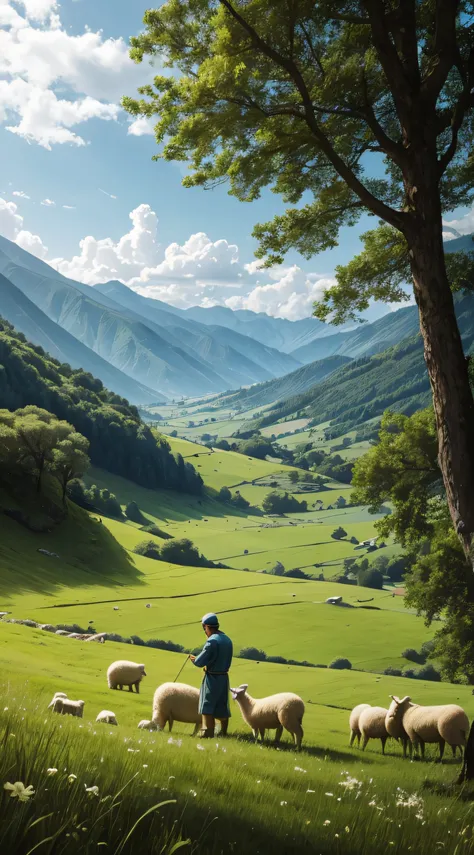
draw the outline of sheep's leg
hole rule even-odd
[[[294,741],[297,751],[301,751],[301,747],[302,739],[304,734],[303,729],[300,723],[298,723],[293,733],[293,737]]]
[[[255,740],[257,743],[258,739],[258,730],[253,728],[252,727],[252,732]]]
[[[171,715],[170,715],[168,719],[169,732],[173,731],[172,730],[173,725],[174,721]]]
[[[196,735],[198,731],[200,726],[200,722],[197,722],[194,727],[192,735],[193,737],[196,736]]]
[[[365,751],[365,749],[369,740],[369,736],[368,738],[366,735],[363,736],[362,751]]]
[[[351,731],[350,742],[350,747],[352,747],[357,735],[355,731]],[[359,737],[359,742],[360,740],[360,735]]]
[[[444,755],[445,745],[445,740],[440,738],[439,747],[440,750],[439,761],[441,764]]]
[[[277,745],[280,741],[282,736],[283,730],[283,726],[280,725],[276,728],[274,741]]]
[[[138,680],[133,684],[135,685],[136,693],[139,694],[139,686],[140,680]]]
[[[129,684],[128,687],[129,692],[133,693],[133,684]]]
[[[385,745],[388,738],[387,736],[383,736],[385,737],[381,737],[382,751],[383,756],[385,753]]]
[[[424,740],[420,739],[419,740],[421,755],[421,757],[424,762],[425,759],[425,744]],[[443,746],[443,753],[444,751],[444,744]]]
[[[259,728],[259,731],[260,739],[262,743],[264,742],[265,734],[265,729],[263,728]]]

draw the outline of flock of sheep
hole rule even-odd
[[[441,761],[446,743],[450,746],[454,757],[458,748],[461,754],[469,733],[469,721],[463,709],[459,705],[425,706],[412,703],[410,697],[399,698],[391,695],[392,701],[388,709],[367,704],[359,704],[351,711],[349,722],[351,747],[355,741],[364,750],[370,739],[380,739],[383,753],[387,739],[391,737],[402,743],[404,758],[408,752],[419,751],[424,759],[425,743],[439,744]],[[284,729],[291,734],[296,748],[300,751],[303,735],[302,721],[305,710],[304,701],[294,693],[280,693],[259,699],[252,698],[247,692],[248,684],[231,689],[232,698],[238,703],[244,720],[252,730],[255,739],[264,740],[266,730],[275,730],[275,742],[279,743]],[[194,736],[201,724],[201,716],[198,711],[199,690],[186,684],[168,682],[159,686],[154,693],[152,719],[139,721],[138,728],[150,730],[163,730],[167,724],[171,732],[174,721],[194,724]],[[146,673],[144,665],[125,660],[118,660],[110,665],[107,672],[107,680],[109,689],[122,689],[127,686],[129,691],[139,693],[139,685]],[[69,700],[64,692],[57,692],[49,705],[53,712],[83,717],[84,700]],[[109,710],[101,710],[95,721],[114,725],[118,724],[115,714]]]
[[[300,750],[303,736],[302,721],[305,709],[303,699],[292,693],[280,693],[261,699],[254,699],[247,692],[248,684],[243,684],[237,688],[231,690],[232,697],[238,702],[244,720],[251,728],[255,737],[263,740],[266,730],[276,730],[275,742],[279,742],[284,728],[292,735],[295,746]],[[174,721],[194,724],[194,736],[201,724],[201,715],[198,711],[199,699],[199,690],[186,684],[167,682],[158,687],[154,694],[151,720],[139,721],[138,728],[150,730],[163,730],[167,723],[171,732]],[[146,673],[144,665],[125,660],[118,660],[110,665],[107,672],[107,682],[110,689],[122,689],[126,685],[131,692],[139,693],[139,685]],[[56,713],[83,717],[85,701],[81,700],[70,700],[64,692],[57,692],[48,706]],[[118,725],[115,714],[109,710],[102,710],[96,717],[96,722]]]
[[[453,704],[434,706],[424,706],[412,703],[409,695],[401,699],[391,695],[392,701],[388,709],[367,704],[359,704],[352,711],[349,718],[350,734],[350,746],[356,739],[359,747],[361,738],[363,751],[370,739],[381,739],[383,754],[387,739],[391,737],[402,743],[404,758],[409,746],[409,754],[420,752],[424,760],[425,743],[439,744],[440,752],[440,760],[442,760],[446,743],[450,746],[454,757],[458,747],[462,756],[462,748],[466,745],[469,728],[469,722],[466,714],[460,706]]]

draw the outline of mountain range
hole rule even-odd
[[[202,396],[269,383],[284,377],[286,382],[260,389],[258,395],[266,400],[280,388],[281,396],[300,393],[342,364],[324,361],[329,358],[358,359],[377,354],[413,335],[418,329],[418,315],[416,306],[407,306],[384,316],[376,321],[338,330],[313,318],[292,321],[246,310],[233,311],[227,307],[193,308],[183,310],[141,295],[115,280],[91,287],[65,277],[49,265],[5,238],[0,236],[0,313],[33,342],[74,368],[82,367],[101,379],[105,385],[132,402],[147,405],[185,396]],[[465,236],[448,241],[445,248],[449,252],[473,247],[472,236]]]

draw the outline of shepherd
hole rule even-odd
[[[219,629],[219,623],[217,615],[213,613],[207,613],[202,619],[202,626],[207,638],[206,642],[201,653],[197,656],[190,655],[190,659],[196,667],[204,667],[205,672],[200,691],[199,706],[199,712],[202,716],[202,728],[199,735],[202,738],[213,738],[215,730],[215,720],[219,719],[221,726],[221,735],[226,736],[230,714],[229,697],[229,683],[228,672],[232,661],[233,647],[231,639]]]

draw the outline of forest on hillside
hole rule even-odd
[[[0,319],[0,407],[12,411],[31,405],[41,408],[73,426],[75,430],[89,441],[89,456],[92,463],[148,488],[161,487],[199,495],[203,488],[202,479],[190,463],[186,463],[180,455],[174,456],[165,437],[157,431],[143,423],[136,407],[123,398],[105,388],[100,380],[81,370],[73,370],[70,365],[55,360],[40,347],[32,344],[7,321]]]

